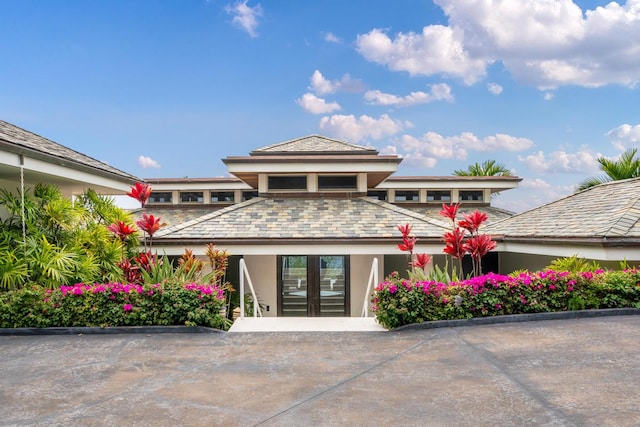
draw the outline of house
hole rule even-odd
[[[0,188],[12,191],[23,188],[27,189],[39,183],[53,184],[60,188],[64,195],[69,197],[80,194],[90,187],[100,194],[125,194],[135,182],[141,179],[36,134],[4,121],[0,120]]]
[[[603,183],[602,184],[489,225],[485,230],[497,241],[500,267],[501,271],[508,272],[525,268],[533,271],[542,269],[555,259],[574,255],[591,260],[595,260],[603,267],[618,268],[621,261],[626,261],[633,265],[640,266],[640,178]]]
[[[171,256],[181,255],[185,247],[202,257],[209,242],[234,254],[231,263],[231,276],[235,278],[240,256],[244,259],[260,300],[266,307],[265,316],[360,316],[374,259],[378,259],[378,273],[381,278],[392,271],[408,269],[409,258],[396,248],[401,238],[396,225],[409,223],[413,226],[413,233],[419,240],[415,251],[435,254],[435,262],[444,263],[442,236],[452,225],[436,215],[443,203],[462,200],[466,209],[488,210],[490,217],[506,218],[509,214],[491,206],[491,194],[517,187],[520,177],[393,177],[402,158],[394,155],[382,155],[374,149],[316,135],[312,135],[256,149],[247,156],[231,156],[223,159],[232,178],[202,179],[148,179],[154,190],[145,209],[170,223],[154,235],[154,248]]]

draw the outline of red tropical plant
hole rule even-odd
[[[448,218],[454,222],[455,223],[457,216],[458,210],[461,204],[455,203],[451,204],[448,205],[443,203],[442,208],[443,209],[438,212],[441,216]]]
[[[123,272],[126,283],[140,283],[141,280],[140,267],[133,264],[127,259],[124,259],[117,264],[117,265]]]
[[[116,222],[111,224],[106,228],[115,235],[124,243],[128,236],[132,234],[137,232],[137,229],[133,226],[125,223],[121,221]]]
[[[138,266],[148,272],[150,272],[153,266],[157,261],[157,256],[150,251],[140,252],[134,259]]]
[[[413,266],[417,268],[421,268],[423,270],[425,269],[431,260],[431,257],[425,253],[419,253],[421,254],[416,254],[416,258],[413,262]]]
[[[479,235],[473,236],[467,240],[464,246],[474,262],[474,275],[480,275],[482,271],[481,264],[482,257],[486,255],[490,251],[496,248],[497,244],[493,241],[489,235],[483,234]]]
[[[480,226],[488,219],[488,215],[486,213],[476,210],[470,214],[463,214],[463,220],[458,221],[458,226],[463,228],[467,230],[472,234],[479,230]]]
[[[152,189],[150,185],[145,183],[135,182],[135,186],[131,187],[131,191],[126,193],[129,196],[137,200],[141,203],[141,207],[144,208],[145,205],[150,196]]]
[[[149,249],[151,246],[151,242],[154,234],[165,224],[160,222],[161,218],[160,217],[156,217],[152,214],[142,213],[142,218],[136,221],[139,228],[149,236]],[[147,243],[145,238],[144,244],[145,246],[145,251],[147,248]]]

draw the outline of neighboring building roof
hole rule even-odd
[[[322,154],[336,154],[340,153],[357,154],[365,154],[374,155],[378,154],[377,150],[353,144],[347,142],[318,135],[310,135],[270,145],[254,150],[249,154],[253,155],[285,154],[289,155],[294,154],[311,154],[315,153]]]
[[[37,157],[52,163],[62,164],[69,167],[74,167],[78,169],[87,169],[96,174],[108,176],[113,179],[124,180],[128,182],[140,181],[140,179],[132,175],[64,146],[36,134],[4,121],[0,120],[0,149],[18,154],[24,154],[28,156]]]
[[[316,199],[312,198],[292,199],[255,198],[205,215],[177,226],[161,229],[154,237],[155,242],[188,241],[209,241],[213,239],[217,242],[228,240],[235,242],[239,240],[262,242],[271,240],[364,241],[391,239],[398,239],[400,235],[396,225],[408,223],[412,225],[415,236],[425,239],[439,240],[444,232],[449,229],[446,223],[428,218],[424,216],[391,204],[362,197],[353,199]]]
[[[487,233],[503,235],[505,239],[512,238],[526,238],[546,240],[569,239],[581,238],[586,239],[606,240],[608,244],[628,238],[640,239],[640,178],[602,184],[528,211],[516,215],[487,227]]]

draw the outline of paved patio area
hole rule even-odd
[[[364,425],[425,426],[640,426],[640,315],[544,321],[391,332],[290,332],[223,334],[149,334],[34,336],[0,336],[0,425],[147,426],[255,426],[360,426]]]

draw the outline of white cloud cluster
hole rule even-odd
[[[494,95],[500,95],[503,91],[503,87],[500,85],[496,83],[490,82],[492,83],[488,83],[487,86],[488,91]]]
[[[412,92],[408,96],[401,97],[391,94],[384,93],[378,90],[372,90],[368,91],[363,95],[366,102],[372,105],[378,105],[404,107],[420,104],[428,103],[439,100],[449,101],[450,102],[454,100],[450,87],[446,84],[436,84],[431,86],[430,92],[428,93],[420,91]]]
[[[311,93],[306,93],[300,98],[294,101],[306,111],[312,114],[323,114],[330,113],[337,110],[340,110],[340,105],[336,102],[326,102],[325,99],[317,97],[317,96]]]
[[[384,113],[378,119],[365,115],[363,115],[357,118],[353,115],[335,115],[323,117],[320,121],[319,127],[325,132],[335,137],[356,143],[366,139],[371,139],[376,140],[396,134],[406,128],[411,126],[411,124],[393,119]]]
[[[500,61],[517,81],[544,89],[567,85],[595,87],[611,84],[633,86],[640,81],[640,63],[637,59],[640,54],[640,0],[628,0],[623,4],[613,2],[584,12],[571,0],[529,0],[521,2],[486,0],[434,0],[448,17],[448,26],[436,25],[425,26],[421,33],[399,33],[390,36],[385,30],[374,29],[357,37],[356,48],[363,57],[370,61],[385,65],[394,71],[405,71],[412,75],[432,75],[439,74],[459,78],[469,85],[485,77],[488,64]]]
[[[352,79],[349,74],[345,74],[340,80],[327,80],[317,68],[310,78],[310,84],[309,89],[318,95],[322,95],[333,94],[339,91],[348,92],[361,92],[363,89],[363,85],[361,81],[356,79]]]
[[[574,153],[570,153],[560,150],[551,153],[547,155],[542,150],[524,157],[518,156],[518,160],[522,162],[532,171],[538,174],[551,173],[566,173],[585,174],[596,173],[600,170],[597,158],[602,156],[598,153],[592,153],[589,148],[585,147]]]
[[[233,15],[232,22],[234,24],[247,33],[252,38],[256,38],[258,35],[257,31],[258,23],[258,19],[264,14],[260,3],[253,7],[248,5],[248,0],[244,0],[233,4],[234,5],[229,4],[225,6],[225,11],[229,14]]]
[[[640,124],[634,125],[624,124],[607,132],[607,136],[611,139],[614,146],[620,150],[625,150],[628,148],[638,147],[640,144]]]
[[[521,151],[530,148],[534,145],[532,141],[526,138],[521,138],[503,134],[498,134],[480,138],[469,132],[464,132],[458,135],[450,136],[444,136],[434,132],[427,132],[419,138],[406,134],[401,137],[397,145],[404,153],[404,163],[413,166],[434,167],[438,159],[453,159],[466,160],[470,151],[484,152],[497,151]]]
[[[504,192],[494,201],[492,201],[492,205],[515,212],[522,212],[565,197],[575,192],[575,186],[569,185],[553,185],[539,178],[532,179],[528,178],[524,178],[520,184],[518,189]]]
[[[142,155],[140,155],[137,160],[138,165],[143,168],[160,168],[160,164],[155,160],[150,157]]]
[[[338,37],[334,34],[330,32],[328,32],[324,34],[324,40],[331,43],[340,43],[341,41],[339,37]]]

